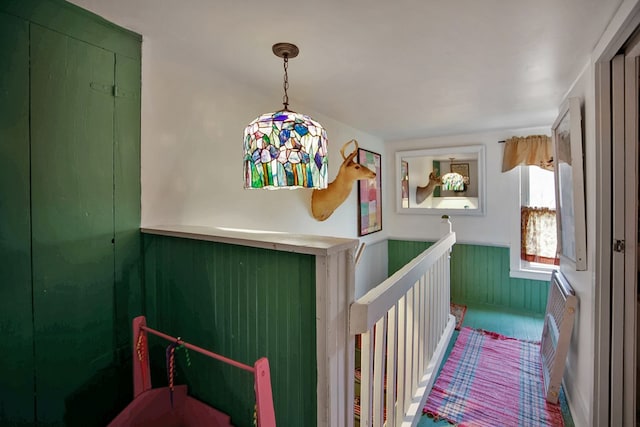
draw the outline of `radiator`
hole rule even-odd
[[[546,310],[540,348],[546,400],[551,403],[557,403],[559,395],[568,349],[570,342],[577,304],[577,298],[573,290],[561,272],[554,270],[550,283]]]

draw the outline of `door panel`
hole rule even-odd
[[[5,343],[10,343],[10,351],[3,351],[0,360],[0,425],[25,425],[33,423],[34,415],[32,292],[30,254],[31,250],[29,176],[29,27],[27,22],[0,12],[0,113],[0,335]]]
[[[113,86],[114,54],[39,26],[32,23],[31,28],[32,225],[34,326],[37,402],[37,418],[44,425],[72,424],[85,416],[77,412],[86,412],[85,425],[90,425],[92,407],[76,404],[84,392],[100,381],[98,373],[112,363],[114,348],[114,329],[113,284],[114,280],[113,221],[113,98],[109,89]]]
[[[624,389],[624,425],[636,425],[636,375],[637,295],[636,243],[637,237],[637,156],[638,134],[638,93],[639,89],[638,80],[638,53],[636,48],[636,53],[628,52],[625,59],[625,108],[624,181],[624,205],[622,216],[624,223],[624,234],[623,239],[629,244],[625,246],[624,276]]]

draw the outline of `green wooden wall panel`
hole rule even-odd
[[[453,301],[463,303],[472,302],[495,305],[533,313],[544,313],[546,309],[546,303],[549,283],[542,281],[513,278],[509,278],[509,249],[502,247],[460,244],[456,244],[453,249],[451,260],[451,297]],[[390,240],[388,245],[389,267],[389,276],[430,246],[432,242],[426,242]]]
[[[130,322],[132,318],[142,313],[141,277],[142,271],[140,221],[141,215],[140,156],[140,90],[141,76],[140,61],[116,54],[115,73],[115,82],[118,89],[115,99],[114,162],[114,217],[115,239],[115,289],[116,343],[120,350],[129,357],[131,342]]]
[[[141,39],[140,35],[117,26],[90,12],[63,0],[1,0],[0,5],[0,12],[11,14],[31,22],[36,23],[58,32],[108,50],[137,59],[141,57],[140,45]]]
[[[315,425],[316,407],[315,260],[313,256],[193,240],[144,235],[145,305],[149,325],[247,364],[253,364],[258,357],[267,356],[271,367],[273,395],[278,426],[294,426]],[[179,382],[187,383],[193,395],[230,414],[235,425],[252,426],[254,398],[252,375],[191,353],[191,368],[180,362]],[[154,347],[152,362],[155,366],[154,386],[166,382],[163,351],[166,344],[158,340],[149,344]]]
[[[113,295],[114,271],[113,228],[113,98],[110,94],[92,89],[91,83],[114,85],[114,54],[31,23],[31,83],[33,279],[37,414],[38,421],[44,425],[69,425],[84,420],[84,425],[92,425],[101,419],[101,395],[89,396],[90,385],[102,379],[98,374],[113,365],[114,345]]]
[[[31,269],[29,130],[29,42],[28,23],[15,17],[0,13],[0,111],[0,335],[4,341],[0,366],[0,425],[7,426],[30,425],[34,422],[33,341]]]

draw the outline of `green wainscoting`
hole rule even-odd
[[[456,302],[463,303],[471,302],[494,305],[534,313],[544,313],[546,309],[548,282],[534,280],[513,278],[509,278],[510,262],[508,248],[491,246],[460,244],[456,244],[453,248],[451,259],[451,299]],[[388,245],[388,274],[392,274],[409,261],[433,244],[432,242],[389,240]]]
[[[293,426],[316,425],[316,389],[315,256],[218,243],[145,234],[144,241],[145,310],[149,326],[184,339],[194,344],[251,365],[261,356],[269,358],[277,426]],[[254,405],[253,380],[250,374],[192,353],[190,368],[180,358],[178,382],[188,384],[190,394],[231,415],[234,426],[252,426]],[[157,365],[154,386],[166,382],[164,367],[164,342],[150,338],[150,346],[157,346],[152,355],[152,364]]]

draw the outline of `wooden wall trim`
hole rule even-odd
[[[253,230],[246,230],[218,227],[179,225],[162,225],[156,226],[143,227],[141,231],[146,234],[151,234],[224,243],[289,252],[323,256],[339,253],[354,247],[358,241],[353,239],[311,235],[299,235],[282,232],[276,232]]]

